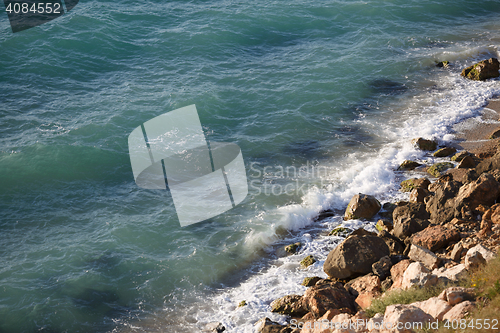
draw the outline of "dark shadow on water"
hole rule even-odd
[[[393,95],[399,95],[405,93],[409,88],[404,84],[400,83],[396,81],[385,78],[381,78],[372,81],[368,84],[373,93],[380,95],[390,96]]]

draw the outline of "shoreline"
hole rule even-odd
[[[454,126],[452,132],[455,136],[448,146],[456,148],[457,152],[468,151],[472,156],[477,168],[477,164],[492,157],[496,152],[500,142],[500,138],[489,139],[492,133],[500,129],[500,100],[497,95],[489,100],[488,104],[481,108],[481,122],[477,122],[477,117],[469,118],[461,121]],[[295,333],[300,332],[306,333],[311,332],[334,332],[315,330],[313,324],[312,329],[305,328],[301,330],[298,328],[297,323],[303,323],[302,328],[318,320],[327,320],[331,322],[342,319],[347,320],[364,319],[368,323],[371,319],[367,317],[364,311],[370,307],[359,305],[366,301],[364,298],[357,303],[359,296],[364,291],[357,291],[356,304],[353,309],[361,310],[356,312],[352,311],[336,311],[329,310],[325,312],[312,315],[310,310],[304,317],[293,316],[289,317],[294,321],[287,325],[281,325],[272,321],[268,318],[264,318],[255,324],[256,332],[276,332],[291,332]],[[288,299],[284,300],[287,296],[281,298],[277,298],[271,305],[276,312],[290,315],[290,308],[304,307],[305,311],[315,308],[304,299],[308,291],[315,288],[320,289],[329,283],[338,283],[345,284],[339,288],[349,290],[346,286],[354,281],[370,276],[370,274],[345,280],[332,278],[328,279],[323,279],[319,278],[318,282],[311,284],[305,294],[300,297],[300,301],[295,301]],[[464,175],[464,170],[472,170],[476,167],[464,169],[452,168],[447,170],[439,177],[432,178],[431,186],[437,187],[441,183],[448,184],[448,181],[456,179],[463,181]],[[451,243],[447,248],[453,247],[464,239],[470,239],[487,227],[479,223],[482,221],[476,221],[475,229],[472,234],[466,234],[459,230],[460,239],[459,242]],[[465,266],[464,260],[468,252],[474,246],[472,246],[460,255],[462,261],[451,263],[448,261],[439,268],[445,270],[451,270],[451,268],[461,265]],[[403,255],[409,258],[401,260],[395,264],[391,265],[393,267],[398,265],[402,262],[409,259],[406,270],[411,262],[416,263],[420,261],[414,260],[408,256],[413,245],[412,241],[404,241],[406,248]],[[370,305],[374,299],[381,297],[379,289],[379,295],[376,297],[369,291],[366,297]],[[432,223],[428,226],[423,228],[418,232],[424,232],[432,227],[441,225]],[[497,241],[495,247],[491,249],[497,254],[500,250],[500,241]],[[500,230],[494,225],[492,231],[490,222],[490,231],[500,235]],[[408,173],[403,171],[402,177],[408,180]],[[442,253],[438,253],[437,259],[444,260]],[[359,229],[348,237],[341,243],[344,243],[352,235],[361,230]],[[353,237],[360,235],[362,236],[366,233],[362,231]],[[318,216],[317,220],[321,221],[322,212]],[[424,198],[419,199],[414,199],[419,201],[423,204]],[[424,178],[433,176],[427,175],[420,175]],[[367,330],[357,330],[354,332],[364,332]],[[434,273],[434,271],[428,270],[428,274]],[[384,281],[379,281],[380,287]],[[444,225],[448,227],[450,222]],[[450,159],[453,155],[446,157]],[[335,252],[333,248],[330,253]],[[426,167],[423,171],[428,171]],[[399,202],[394,204],[399,206]],[[379,216],[383,215],[379,211]],[[393,285],[397,281],[392,281]],[[380,233],[376,237],[380,237]],[[430,194],[428,190],[424,189]]]

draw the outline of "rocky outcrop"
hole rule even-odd
[[[380,202],[374,197],[370,195],[358,194],[353,196],[345,212],[344,220],[359,219],[370,219],[380,210],[381,206]]]
[[[428,178],[424,177],[425,178],[414,178],[408,179],[402,182],[401,183],[401,191],[406,192],[411,192],[413,189],[418,188],[427,189],[430,184],[430,182]]]
[[[443,320],[446,321],[446,320],[451,322],[454,321],[458,321],[463,318],[467,315],[473,310],[475,309],[475,303],[469,301],[465,301],[456,305],[443,316]]]
[[[438,282],[437,276],[431,273],[429,269],[428,269],[421,263],[417,261],[410,264],[403,274],[402,285],[402,289],[409,289],[414,286],[423,287],[428,287],[434,285]]]
[[[380,331],[386,333],[393,333],[400,332],[409,333],[413,331],[403,328],[399,330],[396,325],[396,323],[408,323],[419,322],[425,325],[433,320],[432,316],[426,313],[419,308],[413,305],[407,305],[397,304],[388,306],[384,314],[383,323],[393,323],[391,328]]]
[[[316,319],[324,315],[329,309],[337,309],[341,312],[351,313],[355,313],[354,299],[341,283],[326,280],[322,280],[314,286],[307,289],[302,299],[302,306],[307,310],[313,314]]]
[[[412,141],[413,144],[417,144],[415,145],[421,150],[428,151],[432,151],[436,149],[437,147],[437,142],[433,140],[429,140],[421,138],[417,138]]]
[[[485,80],[491,78],[495,78],[499,76],[499,61],[495,58],[490,58],[490,59],[482,61],[466,68],[461,72],[461,75],[469,79],[474,80],[480,81]]]
[[[423,311],[431,316],[436,319],[442,321],[444,316],[448,311],[452,309],[452,306],[445,301],[437,297],[432,297],[425,301],[417,302],[410,304],[419,308]]]
[[[405,247],[404,243],[398,238],[394,236],[385,230],[383,230],[379,232],[378,237],[384,240],[384,241],[388,247],[391,255],[394,255],[403,254]]]
[[[439,263],[439,258],[432,252],[427,249],[424,248],[414,244],[412,244],[408,255],[410,259],[415,261],[421,263],[431,270],[437,268]]]
[[[431,194],[430,193],[427,189],[421,188],[416,188],[411,191],[409,201],[412,203],[423,203],[425,202],[425,198],[429,196]]]
[[[446,157],[455,154],[457,150],[455,148],[451,147],[446,147],[438,150],[432,155],[435,157]]]
[[[448,222],[452,220],[455,215],[455,198],[460,189],[462,185],[460,182],[455,181],[451,180],[451,181],[439,183],[434,183],[432,188],[434,193],[434,195],[430,197],[426,204],[426,209],[430,214],[430,218],[433,223],[438,224],[443,224]]]
[[[447,246],[452,242],[460,241],[460,235],[458,231],[454,229],[445,228],[445,227],[439,225],[435,226],[429,227],[423,230],[412,236],[411,242],[416,245],[423,247],[433,252]]]
[[[495,155],[480,162],[476,167],[476,172],[480,175],[486,172],[492,172],[496,170],[500,170],[500,153],[496,153]]]
[[[331,278],[344,279],[354,277],[358,275],[371,273],[372,268],[372,264],[376,262],[381,258],[390,254],[389,249],[384,241],[380,238],[376,236],[366,235],[355,235],[347,238],[328,254],[323,267],[324,271]]]
[[[289,315],[293,317],[301,317],[305,315],[308,311],[303,307],[302,296],[298,295],[288,295],[275,300],[271,304],[271,311],[286,315]]]
[[[493,176],[487,173],[483,173],[477,180],[461,187],[455,200],[454,211],[455,209],[455,217],[468,219],[475,216],[474,211],[479,205],[487,206],[491,206],[494,204],[500,193],[500,185]]]
[[[476,162],[474,160],[471,156],[466,156],[458,163],[460,164],[456,167],[459,168],[473,168],[476,166]]]

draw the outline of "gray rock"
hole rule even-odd
[[[380,280],[384,280],[386,277],[390,276],[390,270],[392,266],[392,264],[391,260],[389,256],[384,256],[386,257],[383,257],[378,261],[372,265],[372,270],[374,274],[380,277]]]
[[[420,262],[426,267],[431,270],[437,268],[440,260],[439,259],[434,253],[429,250],[424,248],[417,245],[412,244],[410,250],[409,255],[408,255],[411,260],[415,261]]]

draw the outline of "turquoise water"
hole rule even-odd
[[[457,74],[475,59],[497,56],[500,43],[500,3],[496,1],[306,1],[176,1],[81,1],[70,13],[41,26],[13,34],[3,9],[0,19],[0,332],[67,332],[152,331],[192,332],[211,318],[226,317],[225,310],[213,307],[213,314],[198,315],[197,306],[239,284],[267,264],[257,258],[270,256],[269,245],[285,242],[312,223],[311,218],[321,209],[331,206],[341,209],[353,191],[361,189],[386,195],[396,181],[390,171],[393,166],[383,153],[391,149],[409,151],[405,139],[416,134],[441,137],[459,117],[470,116],[490,97],[500,92],[499,81],[466,84]],[[208,141],[235,142],[241,147],[250,183],[250,194],[240,206],[207,221],[181,229],[168,191],[144,190],[134,184],[126,139],[133,129],[157,115],[195,103]],[[307,177],[278,175],[279,166],[303,167],[326,166],[329,174]],[[233,331],[248,331],[250,321],[225,324]],[[443,60],[453,61],[451,69],[436,69],[434,63]],[[375,156],[381,169],[365,169]],[[282,191],[289,183],[296,184],[288,194]],[[392,154],[397,161],[405,156]]]

